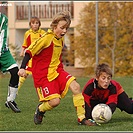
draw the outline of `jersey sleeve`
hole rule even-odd
[[[84,87],[82,93],[84,97],[84,99],[88,106],[90,106],[90,105],[91,92],[93,91],[93,87],[90,87],[90,84],[93,84],[94,79],[93,78],[89,80]]]
[[[1,20],[0,24],[1,28],[0,29],[0,54],[1,54],[8,50],[7,37],[8,21],[8,19],[5,15],[1,14],[1,17],[0,22]]]
[[[26,51],[26,53],[30,53],[31,56],[38,55],[43,49],[48,47],[48,45],[49,47],[54,37],[54,35],[52,34],[44,34],[44,35],[33,42],[31,44]]]
[[[114,84],[111,80],[111,84],[112,84],[110,88],[110,93],[108,98],[108,102],[107,100],[106,104],[109,105],[110,109],[111,107],[112,113],[116,110],[116,109],[118,97],[117,92],[117,88],[116,84]]]
[[[87,119],[91,119],[92,115],[91,117],[92,108],[90,104],[91,92],[92,91],[90,87],[90,85],[93,81],[93,79],[92,79],[88,81],[84,87],[83,91],[82,92],[84,98],[85,104],[85,115]]]
[[[121,83],[119,83],[114,80],[111,81],[113,85],[114,83],[115,87],[116,85],[117,95],[121,94],[124,90],[122,86],[119,84]]]
[[[23,48],[27,48],[28,46],[27,42],[28,30],[26,33],[25,31],[24,38],[22,46]]]

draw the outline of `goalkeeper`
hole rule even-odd
[[[7,38],[7,33],[8,19],[5,15],[0,12],[0,70],[4,73],[8,71],[8,73],[9,71],[11,76],[8,87],[8,92],[7,99],[5,103],[6,107],[10,108],[16,113],[20,112],[20,109],[18,108],[16,103],[15,100],[18,89],[18,87],[19,77],[17,73],[18,73],[18,64],[17,66],[16,62],[12,56],[8,47],[7,40],[8,36]]]
[[[130,98],[128,96],[119,83],[114,80],[112,80],[112,73],[111,69],[107,64],[103,63],[104,64],[99,64],[96,69],[95,76],[96,74],[96,77],[89,80],[84,87],[82,93],[84,97],[85,103],[85,114],[86,118],[92,118],[91,113],[94,106],[100,103],[104,103],[108,105],[111,109],[113,114],[116,109],[116,107],[123,111],[127,112],[129,114],[133,114],[133,100]]]

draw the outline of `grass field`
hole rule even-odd
[[[115,112],[110,122],[106,124],[101,124],[103,125],[95,127],[79,126],[77,123],[77,118],[75,109],[73,106],[72,97],[72,93],[69,91],[65,98],[61,100],[61,104],[57,107],[50,111],[46,112],[46,118],[45,116],[41,125],[35,125],[33,121],[33,118],[36,107],[38,104],[38,98],[35,90],[33,85],[33,81],[31,77],[28,77],[24,84],[20,90],[18,95],[16,99],[18,106],[21,110],[21,113],[15,113],[10,109],[6,108],[4,104],[6,100],[7,92],[7,87],[9,80],[9,76],[5,75],[4,77],[0,78],[0,131],[44,131],[58,131],[80,131],[82,132],[87,131],[89,132],[94,131],[98,132],[99,131],[106,131],[104,132],[111,131],[133,131],[133,115],[128,114],[124,112],[121,112],[118,108]],[[133,96],[133,78],[131,77],[126,77],[122,78],[115,78],[115,80],[119,81],[124,88],[127,93],[130,97]],[[87,82],[88,78],[78,78],[77,80],[80,84],[82,89],[86,82]]]

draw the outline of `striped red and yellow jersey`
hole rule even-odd
[[[31,29],[29,29],[29,30],[25,32],[24,39],[22,46],[24,49],[28,48],[32,42],[33,42],[44,34],[46,32],[44,30],[40,29],[38,31],[34,31]],[[27,70],[30,71],[32,70],[31,66],[32,68],[32,58],[31,58],[28,63],[27,66]]]
[[[34,31],[31,29],[29,29],[29,30],[25,32],[24,39],[22,46],[24,48],[28,48],[29,47],[31,43],[43,35],[45,32],[44,30],[40,29],[38,31]]]
[[[63,65],[61,60],[61,56],[63,45],[63,38],[57,39],[56,35],[54,34],[52,30],[48,29],[48,31],[40,38],[39,38],[30,45],[26,51],[26,53],[29,53],[32,58],[32,72],[34,80],[35,87],[42,87],[44,80],[52,81],[53,80],[58,76],[60,71],[63,70]]]

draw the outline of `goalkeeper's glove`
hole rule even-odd
[[[87,119],[93,123],[96,123],[96,125],[101,126],[101,124],[96,122],[97,121],[95,121],[91,119]]]

